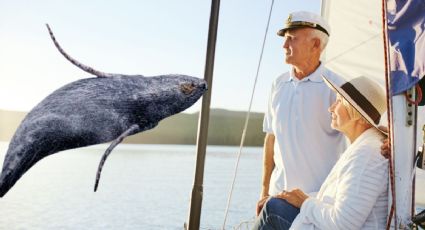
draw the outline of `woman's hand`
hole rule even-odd
[[[389,158],[391,154],[389,139],[387,137],[383,142],[383,144],[381,146],[381,155],[383,155],[386,159],[390,159]]]
[[[309,197],[309,196],[299,189],[294,189],[294,190],[287,192],[289,191],[284,191],[274,197],[280,198],[285,200],[292,205],[298,208],[300,208],[305,200]]]

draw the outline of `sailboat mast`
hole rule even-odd
[[[204,79],[208,85],[208,90],[204,95],[202,101],[202,107],[199,115],[197,141],[197,155],[195,169],[195,176],[192,191],[190,205],[188,227],[189,230],[195,230],[199,229],[203,194],[203,183],[205,159],[207,142],[211,95],[212,89],[212,83],[214,64],[215,51],[217,34],[220,0],[212,0],[209,27],[206,60],[204,75]]]

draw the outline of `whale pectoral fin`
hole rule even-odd
[[[98,191],[97,190],[98,185],[102,169],[105,162],[107,158],[113,149],[120,143],[121,143],[124,138],[128,136],[138,132],[140,129],[139,125],[135,125],[132,125],[129,129],[122,133],[119,137],[114,140],[108,148],[103,155],[99,164],[96,176],[95,186],[94,188],[94,192]]]

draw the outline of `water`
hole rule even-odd
[[[0,229],[16,230],[29,229],[33,230],[68,229],[118,229],[122,230],[139,229],[183,229],[183,225],[188,217],[189,203],[193,181],[195,162],[195,146],[169,145],[119,145],[106,161],[97,193],[93,192],[95,176],[100,158],[108,145],[98,145],[90,147],[66,151],[45,158],[28,171],[6,195],[0,199]],[[223,223],[226,204],[235,165],[237,147],[225,147],[209,146],[207,152],[204,181],[204,194],[201,221],[201,229],[221,229]],[[260,193],[262,162],[262,149],[258,147],[246,147],[243,152],[227,221],[226,229],[231,229],[244,221],[253,219],[255,212],[255,204]],[[416,176],[416,199],[418,211],[425,207],[425,171],[418,169]],[[0,142],[0,161],[6,152],[7,144]]]
[[[0,199],[0,229],[83,229],[183,229],[183,223],[187,221],[195,164],[195,146],[161,145],[119,145],[106,161],[97,193],[93,192],[95,175],[99,161],[107,145],[97,145],[92,147],[66,151],[45,158],[28,171],[6,195]],[[204,194],[201,221],[201,229],[220,229],[224,219],[224,212],[231,183],[238,147],[217,147],[209,146],[207,152],[204,181]],[[260,193],[261,175],[262,149],[257,147],[245,147],[242,156],[226,227],[230,229],[243,221],[251,219],[255,216],[255,204]],[[0,153],[5,154],[7,147],[6,143],[0,143]]]

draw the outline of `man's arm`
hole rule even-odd
[[[265,198],[263,197],[269,196],[269,188],[271,175],[275,165],[273,158],[274,154],[274,146],[275,136],[272,134],[266,134],[265,140],[264,142],[263,163],[263,168],[262,185],[262,189],[260,199]]]
[[[266,134],[265,141],[264,140],[263,161],[263,170],[262,185],[262,189],[260,197],[260,199],[257,203],[256,210],[256,215],[258,216],[269,196],[269,188],[271,175],[275,165],[274,162],[273,158],[274,152],[274,144],[275,136],[272,134]]]

